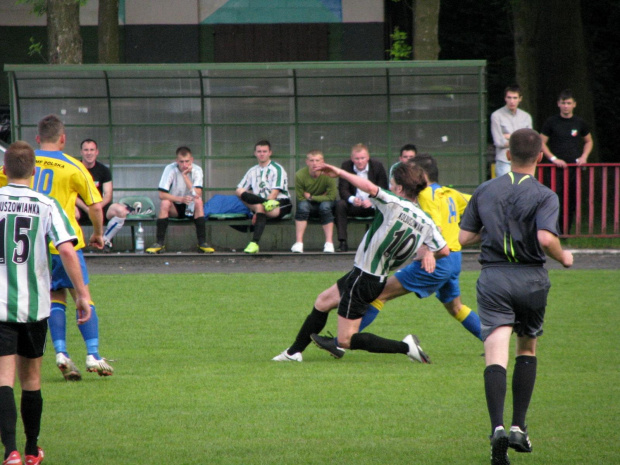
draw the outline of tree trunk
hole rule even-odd
[[[414,60],[438,60],[440,50],[438,38],[438,29],[440,5],[440,0],[414,0],[413,12],[414,18],[413,57]]]
[[[547,117],[559,112],[557,105],[558,94],[564,89],[570,88],[578,103],[575,114],[586,120],[594,132],[594,116],[593,103],[586,57],[586,47],[583,30],[580,0],[549,0],[542,2],[535,0],[519,0],[514,2],[515,50],[519,83],[524,90],[524,109],[532,112],[535,127],[540,129]],[[591,161],[598,160],[598,154],[594,152]]]
[[[98,21],[98,51],[99,63],[119,63],[119,27],[118,23],[119,5],[119,0],[99,0]]]
[[[523,99],[519,107],[532,115],[535,127],[540,127],[541,123],[537,117],[538,111],[538,81],[536,73],[538,62],[538,50],[537,43],[541,21],[541,11],[542,5],[537,0],[521,0],[512,3],[514,27],[514,45],[516,68],[516,83],[521,87]]]
[[[82,41],[80,32],[79,15],[79,3],[75,0],[47,0],[47,14],[48,52],[48,60],[50,64],[81,64],[83,59],[82,50]]]

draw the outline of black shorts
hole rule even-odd
[[[543,266],[511,265],[502,266],[487,266],[482,268],[477,284],[477,303],[481,326],[481,335],[483,341],[499,326],[512,326],[515,333],[519,336],[528,336],[534,338],[542,334],[547,298],[550,287],[547,270]]]
[[[78,219],[78,224],[82,225],[83,226],[92,226],[92,223],[87,212],[80,210],[80,214],[81,214],[79,221]],[[109,202],[107,205],[103,207],[103,224],[105,225],[107,222],[107,212],[111,205]]]
[[[48,322],[46,318],[37,322],[25,323],[14,323],[0,322],[0,356],[18,355],[23,357],[32,359],[42,357],[45,351]]]
[[[381,293],[385,286],[387,278],[384,276],[377,276],[366,273],[358,268],[354,268],[350,272],[338,280],[337,284],[340,295],[340,300],[338,308],[338,315],[348,319],[355,320],[363,317],[367,310],[368,305],[376,299]]]
[[[183,218],[193,218],[193,214],[192,213],[190,217],[186,215],[187,207],[188,205],[184,203],[173,203],[178,215],[178,218],[182,219]]]
[[[281,199],[276,199],[280,204],[279,209],[280,207],[280,211],[278,216],[272,219],[281,219],[286,215],[290,214],[292,211],[292,204],[290,199],[288,198],[285,198]]]

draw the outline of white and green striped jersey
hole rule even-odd
[[[279,190],[277,199],[285,199],[289,198],[288,185],[288,177],[284,168],[279,164],[271,160],[268,166],[262,167],[257,164],[248,170],[236,188],[243,188],[263,198],[267,198],[271,193],[271,191],[275,189]]]
[[[69,241],[77,244],[77,237],[66,215],[56,200],[18,184],[10,184],[0,189],[0,321],[22,323],[42,320],[50,316],[50,271],[48,241],[52,241],[54,245]]]
[[[359,246],[355,258],[355,266],[367,273],[378,276],[385,276],[392,270],[413,260],[419,247],[424,244],[433,252],[437,251],[446,246],[446,242],[437,227],[430,218],[419,206],[384,189],[380,189],[375,198],[370,198],[376,208],[374,220]]]

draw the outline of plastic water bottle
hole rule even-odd
[[[144,230],[142,226],[141,222],[139,222],[138,228],[135,239],[135,252],[139,254],[145,253],[144,252],[145,247],[144,238]]]

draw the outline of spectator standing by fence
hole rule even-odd
[[[574,115],[577,102],[569,88],[560,93],[557,103],[560,113],[550,117],[545,122],[541,131],[541,136],[543,143],[543,152],[546,158],[557,167],[555,179],[556,185],[556,191],[560,200],[560,211],[559,220],[560,230],[565,234],[569,234],[576,208],[577,200],[576,196],[577,168],[567,166],[573,164],[581,165],[586,163],[593,147],[593,141],[589,126],[582,118]],[[568,205],[564,205],[564,193],[568,189]],[[568,170],[568,186],[564,181],[564,170]],[[567,227],[564,231],[564,220],[567,216]],[[547,178],[547,182],[551,182],[551,174]]]
[[[532,119],[530,114],[518,108],[523,98],[520,87],[517,85],[507,86],[504,92],[504,99],[506,104],[491,114],[491,132],[495,149],[495,176],[498,177],[510,172],[510,161],[507,160],[506,154],[509,144],[510,136],[515,130],[525,128],[533,128]]]

